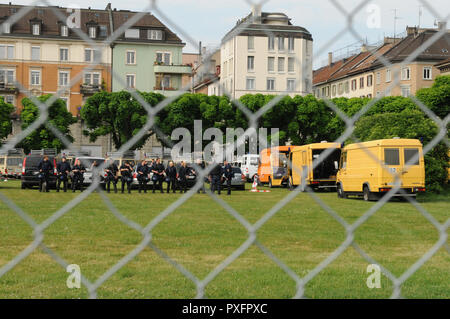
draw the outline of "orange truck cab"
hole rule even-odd
[[[288,182],[288,162],[290,150],[294,147],[292,146],[280,146],[266,149],[261,152],[259,160],[258,175],[260,184],[267,184],[271,187],[287,186]]]

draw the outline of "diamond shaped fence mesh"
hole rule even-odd
[[[221,198],[208,191],[209,198],[219,205],[247,230],[247,239],[243,243],[204,278],[199,278],[178,262],[173,259],[153,242],[152,231],[170,215],[193,197],[202,186],[203,177],[207,176],[213,168],[209,167],[201,172],[201,177],[193,188],[163,210],[147,225],[143,226],[125,217],[115,206],[106,194],[100,190],[100,196],[108,209],[120,222],[142,235],[140,243],[95,281],[89,281],[85,276],[81,277],[82,284],[87,288],[90,298],[96,298],[98,288],[145,249],[150,249],[196,285],[197,298],[205,298],[205,288],[233,262],[253,246],[257,248],[293,280],[296,285],[296,292],[293,298],[305,298],[306,285],[352,246],[368,264],[379,264],[382,272],[393,284],[392,298],[401,298],[402,285],[443,247],[450,255],[450,249],[447,242],[447,231],[450,225],[450,218],[443,223],[438,222],[415,198],[406,198],[412,207],[421,213],[436,230],[439,238],[433,246],[400,276],[395,276],[386,268],[381,265],[355,242],[355,232],[385,205],[400,189],[399,176],[390,172],[396,180],[396,186],[351,225],[347,222],[331,207],[327,204],[311,189],[303,184],[299,186],[266,212],[256,223],[251,223]],[[346,239],[328,256],[304,276],[299,275],[258,240],[258,231],[284,207],[304,191],[330,216],[341,225]],[[32,228],[34,240],[12,260],[0,267],[0,278],[11,271],[34,251],[40,249],[65,269],[70,263],[62,258],[44,243],[45,232],[48,228],[99,189],[100,180],[96,178],[92,184],[82,193],[41,223],[36,222],[31,216],[0,191],[0,200]],[[64,92],[65,88],[60,90],[43,104],[25,87],[17,81],[17,87],[38,106],[40,111],[39,118],[30,126],[15,136],[2,146],[0,154],[14,148],[40,126],[45,125],[61,140],[67,149],[76,153],[80,151],[54,126],[48,120],[48,109]],[[141,12],[135,15],[116,30],[102,43],[97,43],[79,29],[72,29],[91,48],[99,48],[110,45],[147,13],[151,12],[160,18],[170,28],[179,34],[192,45],[198,48],[198,42],[161,10],[156,0],[151,0]],[[163,140],[171,142],[155,125],[155,118],[160,111],[189,90],[189,86],[178,91],[176,96],[165,99],[156,106],[151,106],[134,89],[129,89],[132,97],[142,105],[148,114],[148,121],[138,134],[124,144],[117,152],[122,154],[127,151],[149,131],[153,131]],[[346,10],[338,0],[330,0],[329,4],[337,9],[347,21],[347,25],[334,36],[314,54],[313,58],[318,58],[345,34],[350,33],[356,40],[364,42],[363,38],[355,29],[353,23],[356,14],[362,10],[370,1],[362,1],[351,11]],[[341,144],[349,138],[359,141],[353,134],[356,122],[373,107],[381,97],[376,97],[351,118],[344,114],[330,99],[324,98],[326,105],[345,122],[346,130],[335,142]],[[450,118],[440,119],[426,106],[414,97],[411,97],[414,102],[439,128],[439,133],[431,142],[424,146],[423,154],[428,154],[440,141],[450,145],[447,135],[447,128]],[[233,100],[233,104],[247,117],[249,126],[245,134],[252,134],[252,130],[258,130],[258,120],[276,105],[289,92],[285,92],[254,113],[238,100]],[[406,65],[412,61],[445,33],[445,29],[438,32],[402,62],[401,66]],[[7,19],[4,23],[13,24],[38,5],[53,6],[45,0],[36,2],[31,6],[25,7]],[[424,7],[441,21],[447,21],[449,16],[443,17],[428,1],[420,0]],[[314,160],[313,169],[317,167],[331,155],[332,150],[327,150]],[[233,32],[237,36],[253,21],[252,17],[236,27]],[[76,85],[84,75],[82,71],[70,81],[69,87]],[[62,22],[67,18],[55,7],[51,7],[54,14]],[[389,61],[381,55],[377,57],[385,67],[393,67]],[[125,87],[124,80],[112,70],[111,76]],[[400,83],[397,77],[386,90],[384,95]],[[264,6],[269,0],[256,3],[246,0],[249,6]],[[84,71],[94,70],[101,61],[94,61]],[[237,141],[235,149],[245,142],[245,136]],[[296,64],[305,72],[307,67],[297,60]],[[412,158],[406,166],[412,165],[418,158]],[[222,86],[223,92],[231,98],[231,94]],[[271,30],[264,30],[268,37],[272,35]],[[208,61],[211,55],[206,55],[203,60]],[[373,157],[372,153],[365,149],[368,155]],[[389,169],[380,162],[386,171]],[[101,168],[105,168],[106,162]]]

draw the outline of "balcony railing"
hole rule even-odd
[[[192,72],[192,67],[189,65],[173,65],[155,64],[154,67],[154,72],[156,73],[171,74],[191,74]]]
[[[80,93],[84,95],[92,95],[101,91],[104,89],[102,85],[100,84],[81,84],[80,87]]]
[[[17,94],[19,91],[18,87],[13,83],[10,83],[0,82],[0,92],[4,93],[8,93]]]

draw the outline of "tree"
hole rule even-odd
[[[443,119],[450,114],[450,75],[446,76],[441,76],[437,77],[432,87],[422,89],[417,92],[417,98],[427,106],[431,110],[438,116]]]
[[[118,149],[124,144],[135,136],[145,125],[148,119],[148,114],[145,108],[127,91],[113,92],[113,93],[102,91],[88,98],[85,104],[81,109],[81,116],[88,128],[83,133],[90,138],[90,142],[94,142],[101,136],[111,135],[114,146]],[[153,93],[144,93],[138,92],[143,99],[152,106],[156,105],[164,99],[164,95]],[[148,139],[155,132],[149,131],[131,148],[137,149],[143,146]]]
[[[20,147],[24,148],[25,152],[28,152],[33,149],[51,148],[55,148],[59,151],[65,146],[60,139],[44,124],[35,130],[20,143]],[[67,109],[66,103],[62,99],[58,99],[48,107],[48,117],[46,122],[50,123],[55,127],[71,142],[74,140],[70,133],[69,126],[77,122],[77,120]],[[37,120],[39,117],[40,112],[38,106],[35,105],[32,100],[28,98],[24,98],[22,101],[23,108],[21,113],[22,129],[25,129]],[[49,94],[37,98],[41,103],[45,103],[53,96]]]
[[[14,110],[14,106],[10,104],[5,102],[3,97],[0,97],[0,139],[2,139],[7,138],[12,131],[12,127],[11,114]]]

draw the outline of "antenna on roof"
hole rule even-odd
[[[423,13],[422,8],[424,7],[423,5],[419,5],[419,17],[418,24],[418,28],[420,28],[422,15]]]

